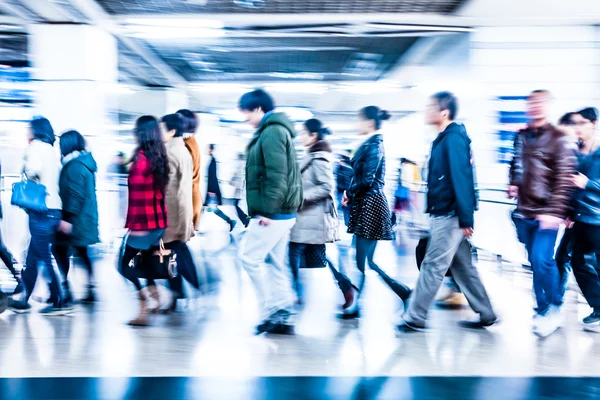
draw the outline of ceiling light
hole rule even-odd
[[[294,79],[317,80],[322,80],[325,78],[322,74],[302,72],[303,73],[289,73],[275,72],[268,75],[271,77],[286,79]]]
[[[327,90],[327,86],[323,84],[319,83],[303,82],[281,82],[267,85],[266,90],[275,92],[284,93],[298,93],[319,94],[324,94]]]

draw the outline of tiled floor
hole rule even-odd
[[[520,267],[480,261],[479,270],[503,323],[487,331],[468,331],[456,326],[458,320],[475,316],[469,309],[451,311],[431,309],[429,332],[399,335],[394,332],[401,304],[374,274],[369,273],[363,303],[364,317],[359,321],[340,321],[335,318],[336,307],[342,300],[328,269],[302,271],[306,289],[306,305],[299,315],[296,337],[252,336],[257,314],[254,293],[247,276],[235,264],[235,246],[215,254],[228,240],[223,232],[209,232],[192,243],[199,265],[205,265],[207,259],[221,278],[219,293],[188,302],[183,312],[169,316],[155,316],[150,328],[130,328],[124,324],[137,311],[133,289],[116,273],[114,255],[103,255],[96,264],[101,302],[95,308],[79,306],[72,316],[45,317],[34,312],[28,315],[17,315],[7,311],[0,316],[0,377],[11,378],[36,377],[86,377],[111,379],[33,380],[0,380],[0,398],[102,398],[337,398],[544,398],[563,395],[576,388],[583,397],[600,393],[597,380],[491,379],[495,377],[509,378],[552,377],[593,377],[599,375],[600,335],[582,331],[578,322],[590,311],[573,290],[568,293],[565,327],[546,339],[538,339],[531,332],[532,307],[531,276]],[[403,244],[381,243],[375,259],[390,274],[412,286],[417,276],[412,252],[415,242],[402,237]],[[72,279],[79,288],[84,278],[82,270],[76,267]],[[173,377],[169,379],[128,379],[133,377]],[[334,246],[330,255],[337,260]]]

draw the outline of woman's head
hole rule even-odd
[[[196,133],[198,126],[198,118],[195,113],[188,109],[182,109],[177,111],[177,114],[183,115],[184,121],[184,132],[192,135]]]
[[[332,133],[328,128],[324,127],[321,121],[313,118],[308,120],[304,123],[303,130],[301,137],[301,141],[303,146],[308,147],[319,141],[323,140]]]
[[[64,157],[73,152],[82,152],[86,150],[86,145],[84,137],[77,131],[71,130],[64,133],[60,136],[59,143],[61,154]]]
[[[31,139],[38,140],[49,144],[54,145],[55,140],[55,136],[54,131],[48,119],[41,117],[37,117],[39,118],[34,118],[31,122]]]
[[[167,154],[159,124],[155,117],[146,115],[139,118],[136,122],[134,133],[138,144],[138,151],[142,151],[151,164],[153,177],[159,188],[163,191],[165,190],[168,182],[169,168]]]
[[[258,128],[265,114],[274,110],[275,108],[275,104],[273,98],[265,91],[261,89],[257,89],[244,95],[240,98],[239,105],[239,110],[244,116],[246,121],[255,128]]]
[[[589,107],[577,112],[572,115],[571,120],[575,127],[576,136],[577,135],[581,141],[586,142],[593,139],[598,119],[598,109],[591,107]]]
[[[577,113],[573,112],[569,112],[567,113],[561,117],[558,123],[561,129],[562,129],[570,135],[568,136],[576,137],[576,134],[575,125],[573,122],[572,117]]]
[[[381,129],[382,122],[390,119],[390,115],[386,110],[382,110],[375,106],[369,106],[360,110],[359,115],[359,122],[358,126],[359,134],[366,135],[377,131]]]

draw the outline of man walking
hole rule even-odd
[[[296,213],[303,201],[302,183],[293,140],[296,134],[292,123],[284,113],[274,113],[274,101],[264,90],[255,90],[242,96],[238,105],[248,123],[257,129],[247,148],[246,169],[246,185],[248,212],[252,218],[241,247],[241,263],[250,276],[257,290],[259,299],[263,304],[264,321],[257,326],[256,334],[264,333],[293,334],[292,313],[296,297],[293,289],[291,269],[286,265],[287,249],[290,233],[296,219]]]
[[[554,250],[559,228],[567,214],[573,188],[571,178],[575,171],[576,158],[572,142],[566,134],[550,124],[548,118],[551,96],[549,92],[544,90],[536,90],[529,95],[527,103],[529,122],[528,127],[518,133],[515,140],[515,155],[511,163],[510,176],[509,196],[518,198],[517,208],[512,217],[520,241],[525,245],[533,271],[533,285],[537,303],[536,314],[534,318],[534,333],[542,337],[548,336],[560,326],[561,322],[560,306],[562,302],[558,269],[554,257]]]
[[[474,224],[474,212],[477,206],[473,162],[469,138],[463,125],[454,122],[458,108],[458,102],[454,95],[448,92],[441,92],[432,96],[426,110],[426,123],[436,127],[439,133],[432,145],[429,163],[427,203],[427,211],[431,216],[431,235],[421,269],[416,287],[409,301],[408,309],[403,317],[404,321],[396,328],[401,332],[419,331],[424,329],[429,308],[447,272],[452,265],[452,276],[464,294],[471,308],[480,316],[477,321],[461,321],[461,326],[471,328],[483,328],[491,326],[498,321],[476,269],[473,265],[470,249],[467,239],[472,236]]]

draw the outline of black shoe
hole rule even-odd
[[[32,307],[29,304],[22,302],[9,299],[8,305],[8,309],[16,313],[23,314],[21,313],[26,313],[30,312]]]
[[[1,291],[0,292],[0,314],[4,312],[8,308],[8,304],[10,299],[8,295]]]
[[[600,310],[598,311],[594,310],[589,316],[583,319],[583,323],[586,324],[594,324],[600,322]]]
[[[272,325],[266,332],[270,334],[283,335],[294,335],[295,333],[294,326],[286,324],[272,324]]]
[[[350,313],[341,313],[337,314],[337,318],[343,320],[352,320],[359,319],[360,317],[360,313],[358,307],[354,312]]]
[[[410,324],[405,321],[402,322],[402,323],[396,326],[396,331],[400,333],[408,333],[421,332],[425,331],[425,326],[421,327],[416,325]]]
[[[264,321],[255,328],[255,335],[259,335],[267,332],[275,326],[271,321],[267,320],[265,321]]]
[[[278,310],[270,315],[260,324],[256,327],[255,332],[256,335],[259,335],[263,333],[268,332],[272,329],[277,325],[289,325],[288,321],[291,315],[290,311],[282,310]]]
[[[81,299],[81,303],[86,304],[92,304],[98,301],[97,300],[97,299],[93,293],[94,292],[89,292],[88,296],[84,297],[86,298]]]
[[[459,321],[458,324],[461,327],[471,329],[482,329],[493,326],[494,325],[498,323],[499,323],[499,318],[495,318],[494,320],[484,321],[480,319],[479,320],[469,321]]]
[[[234,220],[230,220],[229,224],[230,226],[230,232],[232,232],[235,227],[237,223],[238,222]]]

